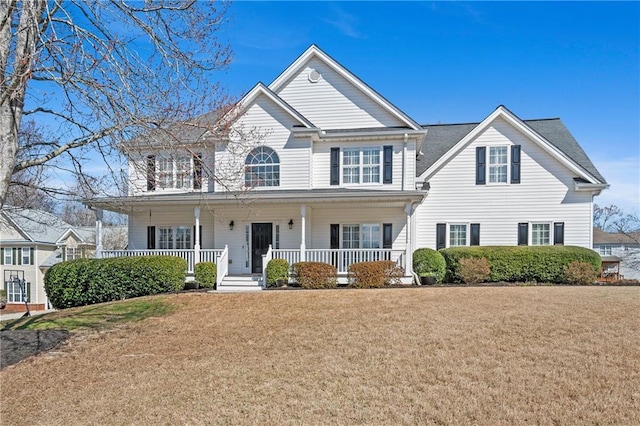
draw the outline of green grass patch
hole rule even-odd
[[[64,329],[70,331],[86,329],[105,329],[117,324],[138,321],[146,318],[162,316],[172,312],[174,308],[162,295],[154,297],[145,297],[67,309],[46,314],[6,321],[2,325],[4,330],[27,330]]]

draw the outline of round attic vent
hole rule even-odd
[[[311,83],[316,83],[320,80],[321,76],[319,72],[316,70],[314,69],[309,72],[308,78]]]

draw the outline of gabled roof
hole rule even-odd
[[[331,68],[376,103],[395,117],[412,129],[417,130],[421,129],[421,126],[407,115],[351,72],[315,45],[312,45],[288,67],[267,87],[274,92],[278,93],[288,80],[291,78],[313,58],[317,58]]]
[[[640,245],[640,232],[632,232],[627,234],[623,233],[610,233],[594,227],[593,230],[593,245],[599,244],[620,245]]]
[[[275,93],[262,83],[259,82],[239,101],[237,107],[233,109],[220,120],[224,122],[225,118],[239,115],[261,95],[264,95],[295,119],[305,128],[316,128],[316,126]]]
[[[24,236],[27,241],[42,243],[55,244],[61,234],[72,226],[63,221],[53,214],[39,210],[27,209],[12,207],[4,207],[0,212],[4,219],[19,232]]]
[[[74,227],[72,228],[68,228],[58,239],[55,243],[62,244],[72,235],[79,243],[84,244],[95,244],[95,228],[91,227]]]
[[[432,172],[448,161],[472,139],[486,129],[496,118],[500,117],[504,119],[526,135],[561,162],[571,169],[588,182],[606,184],[605,180],[559,118],[531,120],[522,120],[502,105],[480,123],[447,124],[427,125],[422,126],[429,131],[421,153],[417,160],[416,176],[420,176],[428,171]]]

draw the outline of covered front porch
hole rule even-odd
[[[339,276],[345,277],[351,264],[365,261],[390,260],[402,267],[407,278],[412,276],[411,256],[414,248],[413,228],[415,208],[426,195],[420,191],[368,191],[356,190],[330,194],[324,191],[283,192],[279,191],[256,191],[250,200],[241,200],[211,196],[207,199],[194,199],[188,194],[140,199],[130,196],[129,227],[129,250],[102,251],[100,232],[101,224],[98,220],[97,257],[112,257],[156,255],[169,255],[184,258],[187,263],[188,274],[192,275],[196,264],[200,262],[213,262],[217,265],[218,285],[228,276],[264,276],[267,263],[274,258],[286,259],[290,265],[302,261],[322,262],[336,266]]]

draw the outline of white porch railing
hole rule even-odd
[[[217,258],[222,255],[222,253],[226,250],[224,249],[200,249],[200,257],[199,262],[208,262],[217,263]]]
[[[405,250],[383,249],[307,249],[305,252],[305,261],[328,263],[334,265],[337,269],[339,274],[346,274],[350,265],[354,263],[360,262],[384,260],[389,260],[393,261],[406,270],[405,259]],[[300,261],[300,250],[296,249],[273,249],[270,254],[272,258],[279,258],[287,260],[291,264],[296,263]]]
[[[174,256],[182,258],[187,261],[187,272],[191,274],[194,270],[194,250],[186,249],[151,249],[147,250],[102,250],[102,258],[129,257],[150,256],[154,255],[167,256]]]
[[[228,275],[228,264],[229,266],[228,257],[228,252],[229,254],[228,246],[225,246],[224,250],[222,250],[216,259],[217,270],[216,271],[216,288],[218,288],[222,282],[224,278]]]
[[[262,277],[263,287],[266,288],[267,286],[267,274],[266,272],[267,266],[269,262],[273,257],[273,251],[274,251],[271,245],[269,245],[268,248],[267,252],[263,255],[262,256]]]

